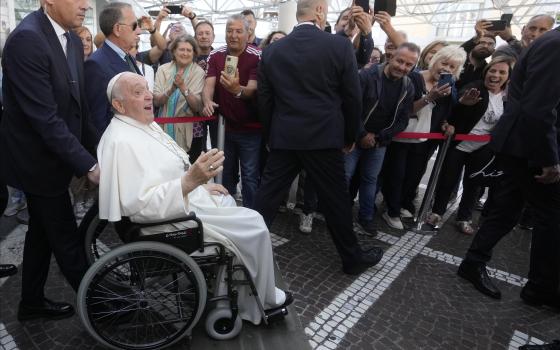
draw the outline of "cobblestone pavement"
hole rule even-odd
[[[530,307],[520,302],[519,293],[525,280],[529,258],[530,232],[516,229],[499,244],[490,265],[492,274],[503,295],[502,300],[497,301],[484,296],[456,275],[456,270],[472,238],[458,233],[453,226],[454,218],[453,214],[437,235],[420,235],[407,230],[401,231],[388,228],[381,218],[377,217],[379,233],[374,237],[365,234],[356,226],[362,246],[381,245],[387,252],[381,263],[356,278],[342,274],[340,262],[323,221],[315,218],[312,233],[305,236],[298,231],[299,219],[296,209],[279,214],[272,228],[275,257],[284,281],[296,297],[291,311],[297,313],[313,349],[515,349],[525,343],[539,343],[560,338],[560,314],[550,309]],[[100,349],[86,333],[77,317],[55,322],[36,321],[20,324],[15,318],[19,294],[21,275],[0,281],[0,350],[23,349]],[[25,226],[18,226],[12,219],[2,218],[0,222],[0,262],[21,259],[21,249]],[[62,277],[53,260],[46,294],[58,300],[74,301],[74,294]],[[241,344],[231,348],[247,348]],[[189,348],[184,344],[175,348]],[[413,226],[411,222],[404,222],[409,227]]]

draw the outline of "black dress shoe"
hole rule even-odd
[[[383,255],[383,250],[379,247],[375,247],[365,252],[361,253],[357,260],[351,263],[343,264],[343,273],[351,275],[358,275],[365,271],[368,268],[376,265],[382,259]]]
[[[554,308],[560,309],[560,293],[544,293],[536,291],[531,287],[526,285],[522,290],[520,294],[521,299],[527,304],[533,306],[548,306]]]
[[[373,220],[360,220],[362,219],[358,220],[358,223],[362,228],[365,232],[371,235],[376,235],[377,233],[376,227],[375,226],[373,222]]]
[[[560,340],[555,340],[551,343],[544,344],[538,345],[524,345],[519,347],[518,349],[521,350],[560,350]]]
[[[467,260],[463,260],[457,272],[459,276],[465,279],[473,284],[475,288],[484,294],[489,296],[495,299],[501,299],[501,293],[497,287],[493,284],[487,272],[486,267],[483,263],[468,262]]]
[[[45,318],[54,320],[58,319],[62,319],[70,317],[74,315],[74,310],[73,306],[67,303],[59,302],[54,302],[44,298],[42,304],[38,305],[25,305],[21,301],[19,305],[17,317],[19,321],[23,321],[41,318]]]
[[[17,273],[17,268],[15,265],[11,264],[0,264],[0,278],[4,277],[11,276]]]

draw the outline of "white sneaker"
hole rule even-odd
[[[404,227],[400,219],[400,217],[390,217],[387,212],[384,212],[382,215],[383,218],[389,226],[393,228],[402,230]]]
[[[300,221],[299,230],[303,233],[310,233],[312,230],[313,216],[312,212],[311,214],[301,214],[300,217]]]
[[[400,210],[400,216],[403,218],[413,218],[414,216],[411,212],[406,209],[402,208]]]

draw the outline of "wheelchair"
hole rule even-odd
[[[236,337],[242,329],[237,300],[237,286],[248,286],[257,303],[265,325],[282,319],[288,312],[285,306],[265,311],[246,266],[234,263],[235,256],[219,243],[205,242],[202,222],[191,212],[187,217],[169,221],[147,224],[135,224],[124,218],[116,224],[99,219],[94,210],[82,223],[86,232],[86,252],[91,264],[80,285],[77,295],[77,312],[88,333],[102,345],[115,349],[159,349],[172,345],[186,336],[190,338],[194,327],[204,315],[204,327],[210,337],[219,340],[226,340]],[[146,232],[155,228],[167,227],[179,223],[190,223],[188,228],[173,229],[158,233]]]

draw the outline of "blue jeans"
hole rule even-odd
[[[358,215],[359,220],[368,221],[373,220],[375,208],[375,199],[378,177],[382,167],[386,149],[386,147],[379,147],[367,149],[356,147],[353,151],[345,156],[345,178],[348,185],[355,171],[359,160],[361,167],[361,173],[359,193],[359,204],[360,206]]]
[[[254,196],[258,186],[260,176],[259,163],[261,144],[261,133],[245,133],[225,132],[225,143],[224,150],[225,156],[223,176],[223,185],[232,194],[236,193],[238,166],[239,163],[241,170],[242,194],[244,207],[252,208],[253,204]]]

